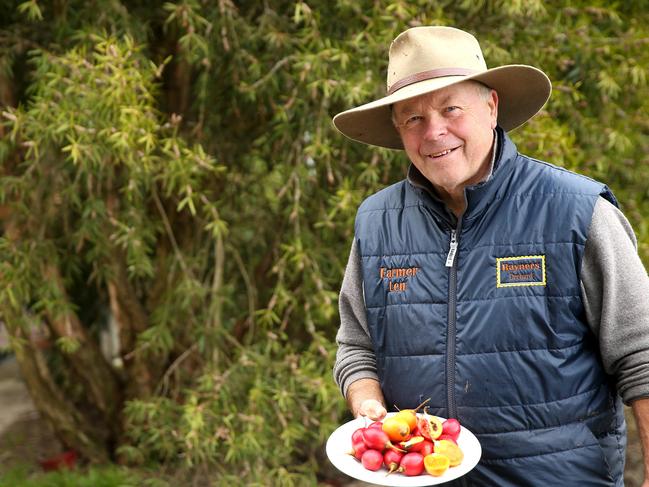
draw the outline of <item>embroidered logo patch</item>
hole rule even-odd
[[[530,256],[523,256],[496,258],[497,287],[534,286],[546,286],[546,276],[545,255],[534,255]]]
[[[420,269],[419,267],[397,268],[389,268],[381,267],[379,270],[381,280],[387,280],[388,292],[402,292],[407,290],[408,282],[409,278],[415,277]]]

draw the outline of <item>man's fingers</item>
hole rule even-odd
[[[372,399],[366,399],[361,405],[359,413],[364,416],[365,416],[374,421],[378,421],[383,419],[386,416],[387,412],[385,408],[379,401]]]

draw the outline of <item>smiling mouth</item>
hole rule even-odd
[[[428,154],[427,157],[433,158],[433,159],[442,157],[447,155],[454,151],[457,148],[454,148],[450,149],[446,149],[442,151],[435,153]]]

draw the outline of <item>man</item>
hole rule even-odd
[[[477,40],[467,32],[447,27],[416,27],[401,34],[391,44],[386,97],[336,115],[333,123],[344,135],[363,143],[404,150],[411,161],[407,179],[370,196],[358,209],[354,239],[340,295],[341,326],[337,338],[339,349],[333,374],[354,414],[380,420],[389,408],[411,408],[428,398],[432,414],[457,418],[479,438],[483,451],[479,465],[456,485],[502,486],[622,486],[626,435],[622,402],[632,405],[646,450],[649,446],[649,278],[637,254],[634,234],[606,185],[518,153],[506,133],[534,116],[548,100],[552,88],[546,75],[532,66],[513,65],[487,69]]]

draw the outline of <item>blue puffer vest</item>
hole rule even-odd
[[[361,259],[368,321],[376,355],[379,377],[388,407],[412,408],[428,397],[431,413],[444,417],[456,417],[478,437],[483,450],[481,463],[456,485],[497,486],[622,486],[626,429],[621,401],[599,359],[597,341],[586,324],[579,280],[582,257],[595,202],[601,195],[616,203],[607,187],[590,179],[519,154],[510,139],[499,129],[499,152],[491,179],[466,190],[468,207],[462,219],[455,223],[441,204],[426,191],[403,180],[368,198],[359,208],[355,231]]]

